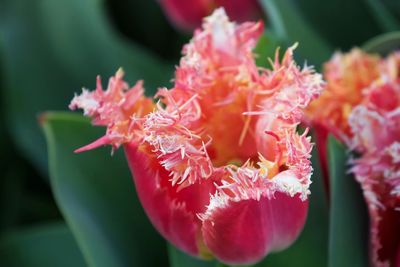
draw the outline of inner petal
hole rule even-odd
[[[199,122],[203,130],[202,139],[207,140],[211,139],[211,143],[207,147],[207,151],[215,167],[223,166],[227,164],[241,165],[249,159],[256,159],[258,155],[254,130],[255,128],[257,117],[253,116],[243,115],[243,113],[250,110],[256,103],[256,98],[251,96],[255,88],[249,88],[249,82],[240,81],[234,80],[234,73],[223,73],[223,79],[216,81],[199,96],[199,103],[202,110],[202,116]]]

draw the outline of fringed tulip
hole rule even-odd
[[[327,156],[326,151],[328,134],[332,134],[337,138],[343,142],[347,142],[351,139],[352,135],[348,122],[349,116],[353,108],[362,101],[362,90],[378,77],[379,73],[379,57],[374,55],[370,55],[356,48],[346,54],[336,52],[329,62],[325,63],[324,68],[324,78],[326,82],[325,90],[317,100],[312,102],[306,110],[306,120],[314,127],[317,143],[317,148],[321,163],[323,174],[325,178],[326,187],[329,188],[327,160]]]
[[[380,70],[380,58],[375,55],[370,55],[356,48],[345,54],[339,53],[335,53],[331,60],[324,65],[324,78],[326,82],[326,87],[324,91],[318,99],[310,104],[306,111],[307,117],[312,122],[321,126],[331,133],[341,141],[346,142],[351,139],[352,133],[348,121],[351,111],[356,105],[360,104],[363,98],[363,90],[371,84],[374,80],[378,78]]]
[[[307,112],[309,119],[324,130],[324,134],[331,133],[349,146],[358,156],[350,161],[356,180],[360,183],[368,206],[370,218],[370,256],[371,266],[378,267],[400,267],[399,257],[400,253],[400,53],[395,53],[384,59],[374,55],[369,55],[355,48],[348,54],[336,54],[331,61],[325,65],[326,89],[318,100],[314,101]],[[325,147],[324,143],[318,144]]]
[[[352,171],[361,185],[368,205],[370,217],[370,234],[371,242],[370,247],[373,266],[379,267],[400,266],[399,258],[400,248],[400,79],[392,80],[387,76],[383,76],[375,81],[365,92],[365,98],[362,104],[358,105],[351,114],[349,122],[354,136],[351,142],[351,148],[360,153],[360,157],[352,161],[353,165]]]
[[[223,7],[226,11],[229,17],[239,22],[245,22],[253,19],[257,19],[261,17],[261,8],[256,0],[193,0],[189,1],[185,0],[158,0],[165,13],[174,26],[181,30],[190,32],[201,25],[203,17],[209,16],[216,7]]]
[[[176,71],[173,89],[161,88],[155,97],[159,101],[154,103],[144,96],[141,81],[131,88],[122,80],[123,72],[119,71],[110,80],[107,90],[103,90],[99,80],[95,91],[89,92],[85,90],[71,102],[70,109],[82,108],[85,114],[93,118],[93,124],[107,126],[106,135],[77,151],[83,151],[107,144],[112,145],[114,149],[123,146],[140,200],[148,216],[155,227],[166,239],[182,250],[194,256],[205,258],[215,257],[220,261],[230,264],[250,264],[258,261],[272,251],[282,250],[292,244],[301,231],[306,219],[310,179],[312,168],[309,159],[312,145],[306,131],[299,135],[296,129],[302,118],[304,108],[320,93],[322,86],[321,76],[308,67],[299,68],[292,59],[293,47],[289,48],[280,62],[278,52],[270,70],[256,67],[252,51],[263,29],[262,23],[245,23],[237,25],[229,21],[223,9],[217,9],[210,17],[205,18],[202,29],[196,30],[193,39],[183,49],[184,55]]]

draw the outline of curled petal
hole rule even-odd
[[[155,228],[167,239],[173,244],[188,253],[194,256],[204,255],[208,254],[202,245],[202,240],[200,235],[201,223],[196,213],[204,212],[209,200],[209,195],[213,193],[215,189],[211,181],[205,181],[201,184],[192,185],[179,191],[168,182],[169,178],[169,173],[158,163],[154,157],[145,152],[144,148],[139,148],[135,143],[129,143],[124,146],[127,159],[130,169],[132,173],[138,195],[144,209]]]
[[[203,222],[202,232],[206,244],[214,255],[222,261],[231,264],[251,264],[256,262],[263,258],[266,254],[272,251],[278,251],[285,248],[295,240],[303,227],[306,217],[308,205],[308,201],[303,201],[298,197],[291,197],[284,193],[277,192],[272,198],[261,197],[259,201],[253,199],[243,200],[238,202],[228,201],[223,207],[215,209]]]
[[[69,106],[70,109],[74,110],[79,108],[84,110],[84,115],[92,117],[92,123],[95,125],[107,126],[107,131],[106,136],[94,142],[90,145],[77,151],[85,151],[106,144],[111,144],[114,148],[118,148],[121,144],[135,140],[139,140],[134,133],[137,128],[137,124],[134,118],[139,118],[151,112],[154,107],[152,100],[144,96],[143,81],[137,82],[135,86],[131,87],[123,80],[124,72],[120,68],[114,76],[110,78],[107,90],[103,90],[100,77],[97,77],[97,85],[95,91],[89,92],[84,88],[81,95],[75,95]]]

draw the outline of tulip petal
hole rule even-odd
[[[284,249],[296,239],[304,225],[307,213],[308,205],[308,201],[302,201],[297,195],[293,197],[281,192],[276,192],[272,198],[261,197],[259,201],[253,199],[243,200],[238,202],[230,201],[223,207],[215,209],[212,214],[204,220],[202,230],[203,236],[205,243],[214,255],[221,261],[231,264],[249,264],[257,262],[264,257],[267,253]]]
[[[197,217],[197,213],[204,212],[209,201],[209,197],[213,190],[214,186],[211,181],[206,181],[201,184],[196,184],[186,187],[179,191],[176,186],[171,186],[169,174],[155,159],[145,152],[140,150],[137,145],[133,143],[129,143],[124,146],[129,166],[133,175],[136,189],[140,200],[147,214],[155,228],[167,239],[173,244],[187,253],[196,256],[207,254],[207,251],[200,251],[202,241],[200,236],[201,222]]]
[[[379,205],[375,202],[373,202],[370,194],[366,195],[369,208],[371,231],[371,255],[374,266],[381,267],[392,266],[389,264],[393,263],[395,267],[400,266],[399,258],[400,248],[400,212],[396,208],[400,203],[400,199],[390,194],[390,187],[389,187],[383,183],[374,187],[375,192],[378,192],[379,196]]]

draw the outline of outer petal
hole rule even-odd
[[[397,250],[397,255],[395,263],[395,267],[400,267],[400,245]]]
[[[371,227],[370,231],[371,239],[370,249],[371,253],[373,266],[380,267],[387,267],[391,266],[398,267],[400,266],[400,212],[398,208],[400,205],[400,197],[395,196],[390,193],[391,187],[383,183],[373,186],[374,193],[368,190],[371,193],[366,193],[366,198],[368,205],[370,217],[370,223]],[[377,194],[378,203],[373,201],[376,199],[370,196],[373,194]]]
[[[260,260],[270,252],[280,250],[285,248],[295,240],[301,231],[304,225],[308,208],[308,201],[303,201],[297,196],[291,197],[284,193],[276,192],[271,198],[265,197],[261,197],[259,201],[251,199],[237,202],[229,201],[227,205],[214,210],[212,215],[208,216],[203,223],[202,231],[205,244],[218,259],[229,264],[251,264]]]
[[[177,186],[173,187],[169,181],[170,178],[167,171],[157,162],[155,157],[150,156],[146,151],[142,151],[135,143],[129,143],[124,146],[129,166],[133,175],[136,189],[140,200],[146,213],[157,230],[168,240],[173,244],[184,251],[194,256],[205,256],[208,251],[200,250],[204,248],[200,234],[201,226],[201,222],[196,214],[204,211],[209,201],[209,195],[215,191],[214,187],[211,181],[205,181],[201,184],[194,184],[177,192]]]

